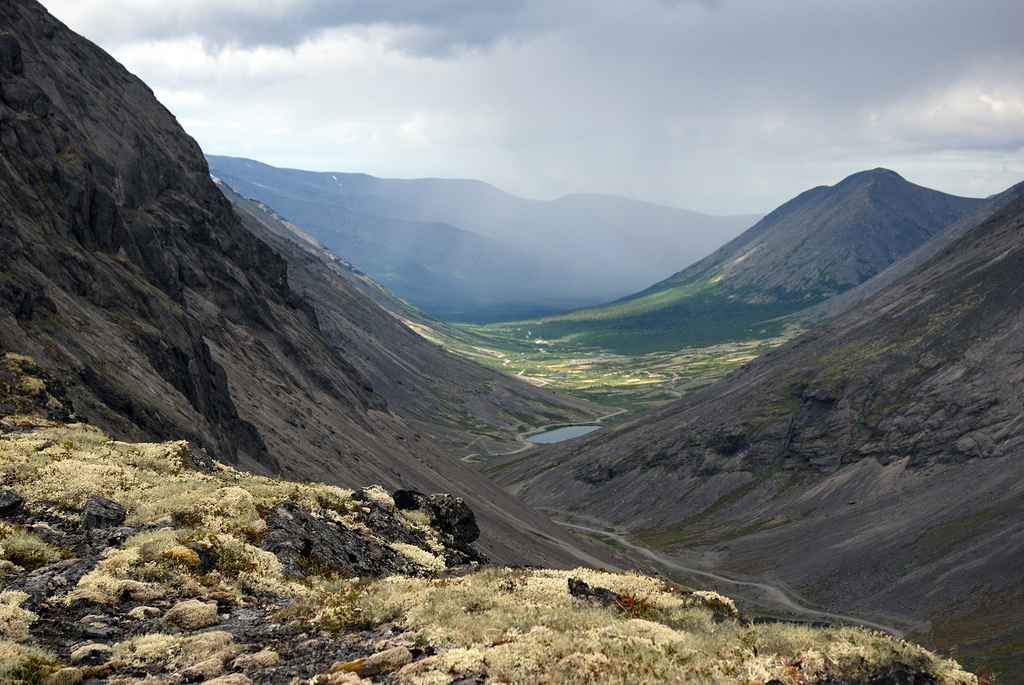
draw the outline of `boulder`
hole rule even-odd
[[[170,609],[163,617],[164,622],[188,630],[196,630],[216,624],[218,620],[216,603],[205,603],[194,599],[180,602]]]
[[[263,540],[261,548],[276,555],[288,574],[301,579],[311,573],[327,574],[341,572],[356,576],[383,576],[407,572],[408,561],[392,548],[328,521],[319,520],[292,500],[284,500],[265,518],[270,531]]]
[[[475,515],[462,498],[440,493],[430,495],[429,502],[436,518],[439,530],[451,535],[457,545],[465,546],[479,538],[480,530],[475,520]]]
[[[596,587],[592,588],[580,578],[568,578],[568,587],[570,594],[574,597],[585,600],[594,601],[607,606],[616,607],[620,605],[621,601],[621,596],[611,590],[601,587]]]
[[[116,502],[96,495],[90,495],[84,505],[81,523],[83,528],[88,530],[121,526],[127,515],[126,509]]]
[[[0,515],[5,516],[9,516],[14,514],[19,510],[23,503],[23,499],[18,492],[12,489],[4,489],[0,491]]]

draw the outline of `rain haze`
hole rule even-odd
[[[1024,179],[1024,5],[1019,1],[850,0],[846,2],[735,0],[682,1],[404,0],[369,2],[318,0],[44,0],[43,5],[69,26],[104,48],[145,81],[207,153],[255,158],[277,166],[326,171],[362,172],[384,177],[476,178],[520,196],[545,200],[571,193],[608,193],[714,214],[768,212],[810,186],[836,183],[850,173],[873,167],[890,167],[912,182],[959,195],[988,196]]]

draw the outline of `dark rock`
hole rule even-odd
[[[393,495],[394,502],[397,509],[405,511],[412,510],[430,510],[430,501],[427,496],[417,491],[400,489],[395,491]]]
[[[377,535],[389,541],[412,544],[416,542],[410,533],[408,528],[398,521],[394,516],[378,507],[374,506],[364,518],[364,524]]]
[[[82,520],[82,527],[87,530],[116,527],[123,523],[127,514],[126,508],[117,503],[96,495],[90,495],[87,500],[83,509]]]
[[[19,75],[23,73],[23,63],[21,46],[14,36],[6,32],[0,33],[0,76],[8,77],[12,75]]]
[[[592,588],[580,578],[568,578],[568,587],[571,595],[578,598],[597,602],[607,606],[618,606],[621,602],[621,596],[607,588],[599,587]]]
[[[300,578],[312,573],[324,574],[341,572],[353,575],[376,577],[411,571],[407,561],[392,548],[364,538],[357,533],[318,519],[291,500],[284,500],[265,518],[270,531],[264,539],[261,548],[276,555],[290,575]]]
[[[469,676],[461,677],[451,681],[449,685],[484,685],[487,681],[486,675],[482,673],[478,673]]]
[[[446,494],[432,494],[429,499],[430,505],[437,519],[438,526],[441,531],[450,534],[457,545],[467,545],[479,538],[480,530],[476,523],[474,514],[462,498]]]
[[[198,542],[194,541],[184,545],[189,549],[193,550],[199,556],[199,565],[197,570],[201,572],[206,572],[215,566],[215,559],[213,554],[209,548]]]
[[[831,675],[817,682],[816,685],[938,685],[938,680],[930,674],[903,663],[896,662],[878,668],[871,673],[863,676],[843,678]]]
[[[183,459],[187,467],[200,472],[208,473],[213,471],[213,460],[207,452],[205,448],[199,447],[189,443],[187,447],[182,454]]]
[[[0,515],[7,516],[12,515],[18,511],[22,506],[23,500],[19,493],[12,489],[0,490]]]

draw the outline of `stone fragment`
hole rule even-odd
[[[568,588],[571,595],[578,598],[597,602],[607,606],[619,606],[621,599],[621,595],[601,586],[592,588],[580,578],[568,578]]]
[[[256,668],[264,668],[277,665],[280,657],[276,651],[269,649],[264,650],[251,654],[244,654],[236,658],[232,665],[233,670],[237,670],[244,671]]]
[[[48,675],[41,681],[40,685],[77,685],[83,681],[83,673],[81,669],[74,667],[60,669]]]
[[[177,604],[166,613],[163,618],[164,622],[174,625],[186,630],[195,630],[213,625],[218,622],[216,603],[205,603],[198,600],[185,600]]]
[[[211,679],[221,675],[224,669],[222,660],[216,657],[212,657],[187,668],[181,672],[182,679],[186,682],[198,682]]]
[[[439,529],[452,536],[457,545],[467,545],[479,538],[480,531],[472,511],[461,497],[455,497],[449,494],[438,493],[430,496],[429,501],[437,520]]]
[[[77,646],[70,652],[70,659],[71,663],[82,666],[99,666],[105,664],[111,659],[113,651],[110,646],[104,644],[92,642]]]
[[[363,660],[358,672],[361,677],[373,676],[383,672],[399,669],[412,661],[412,654],[407,648],[400,646],[371,655]]]
[[[23,503],[23,499],[17,491],[8,488],[0,491],[0,515],[5,516],[10,516],[17,512],[21,507]]]
[[[90,495],[84,505],[82,517],[82,527],[87,530],[120,526],[124,521],[127,515],[126,509],[116,502],[96,495]]]
[[[144,620],[157,617],[161,613],[160,609],[146,605],[136,607],[129,611],[127,615],[131,618],[137,620]]]

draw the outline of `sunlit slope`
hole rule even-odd
[[[880,169],[854,174],[835,186],[813,188],[787,203],[705,259],[642,292],[607,305],[579,310],[530,324],[530,333],[545,339],[572,341],[629,355],[777,335],[784,325],[774,319],[803,310],[867,281],[982,204],[982,200],[954,196],[911,184],[892,171]]]

